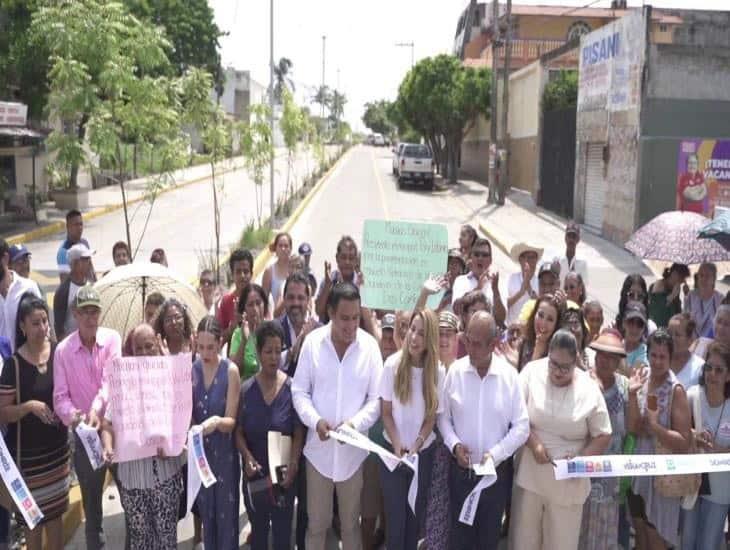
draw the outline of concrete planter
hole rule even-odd
[[[89,205],[88,189],[65,189],[63,190],[54,190],[52,193],[55,204],[57,209],[64,211],[75,209],[80,210],[87,209]]]

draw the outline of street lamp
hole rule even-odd
[[[411,50],[411,67],[415,66],[414,65],[414,43],[415,42],[412,41],[408,42],[400,42],[395,44],[396,47],[409,47]]]
[[[270,110],[269,117],[272,153],[270,163],[270,224],[272,228],[274,224],[275,204],[274,179],[275,173],[274,161],[275,157],[275,135],[274,112],[274,43],[274,0],[270,0],[270,71],[269,102]]]

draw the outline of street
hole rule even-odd
[[[456,246],[460,226],[466,222],[477,226],[489,210],[485,203],[486,188],[473,182],[460,182],[457,186],[432,192],[410,187],[399,190],[391,173],[391,153],[389,148],[358,146],[348,152],[293,227],[292,234],[296,248],[302,242],[309,242],[313,249],[312,265],[319,280],[322,276],[324,260],[334,262],[336,244],[342,235],[350,235],[359,243],[361,239],[364,220],[370,218],[401,219],[445,224],[448,228],[450,245]],[[170,251],[171,265],[185,265],[185,274],[192,276],[197,262],[197,245],[187,246],[175,233],[184,219],[194,243],[206,243],[210,235],[209,223],[210,201],[208,194],[202,194],[208,184],[200,184],[170,193],[164,197],[166,208],[157,211],[166,215],[155,223],[160,233],[149,232],[146,238],[147,247],[161,246]],[[124,523],[118,495],[114,487],[109,487],[104,502],[106,530],[111,549],[123,546]],[[593,258],[591,269],[596,265],[601,274],[598,288],[591,287],[592,294],[609,298],[617,296],[624,274],[611,263]],[[502,286],[506,286],[506,278],[516,266],[497,246],[493,246],[493,267],[499,271]],[[189,515],[178,527],[179,548],[192,548],[192,521]],[[247,201],[234,198],[230,192],[222,211],[227,213],[229,224],[235,216],[234,204],[246,205]],[[97,238],[113,239],[110,228],[100,224],[90,238],[95,243]],[[83,546],[83,524],[68,547],[80,550]],[[241,545],[248,532],[248,524],[241,500]],[[227,243],[234,241],[238,233],[236,227],[226,227]],[[637,269],[637,262],[625,253],[624,264],[630,269]],[[180,211],[169,208],[189,200]],[[332,536],[329,548],[339,548]],[[188,223],[184,216],[198,215]],[[525,233],[530,235],[531,228],[524,228]],[[594,242],[588,250],[597,250]],[[177,198],[180,192],[186,199]]]

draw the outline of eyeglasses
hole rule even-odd
[[[171,324],[181,322],[185,319],[182,315],[173,315],[175,316],[170,316],[165,318],[164,321],[165,324]]]
[[[575,364],[574,362],[567,364],[560,364],[549,358],[548,363],[549,367],[560,372],[564,374],[568,373],[574,368]]]
[[[712,372],[717,375],[723,375],[727,373],[727,369],[728,368],[724,367],[713,366],[706,362],[703,366],[703,370],[705,373],[710,372]]]
[[[471,255],[476,258],[482,257],[484,258],[491,257],[491,253],[490,252],[480,251],[472,251]]]

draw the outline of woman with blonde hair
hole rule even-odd
[[[414,512],[408,504],[409,487],[414,474],[408,466],[400,464],[392,471],[382,465],[382,482],[386,516],[388,520],[386,547],[407,550],[416,549],[425,525],[425,512],[433,465],[436,437],[434,429],[437,414],[442,411],[442,395],[445,370],[439,363],[439,351],[438,318],[432,310],[424,310],[412,314],[403,348],[386,360],[380,386],[383,424],[386,438],[396,456],[418,455],[418,488]]]
[[[293,242],[292,237],[287,233],[283,232],[277,234],[272,242],[269,246],[269,251],[276,256],[276,261],[267,267],[263,274],[262,281],[262,285],[267,297],[270,295],[274,309],[274,316],[279,315],[283,310],[283,303],[280,303],[283,296],[283,290],[286,280],[292,271],[290,262],[293,246]]]

